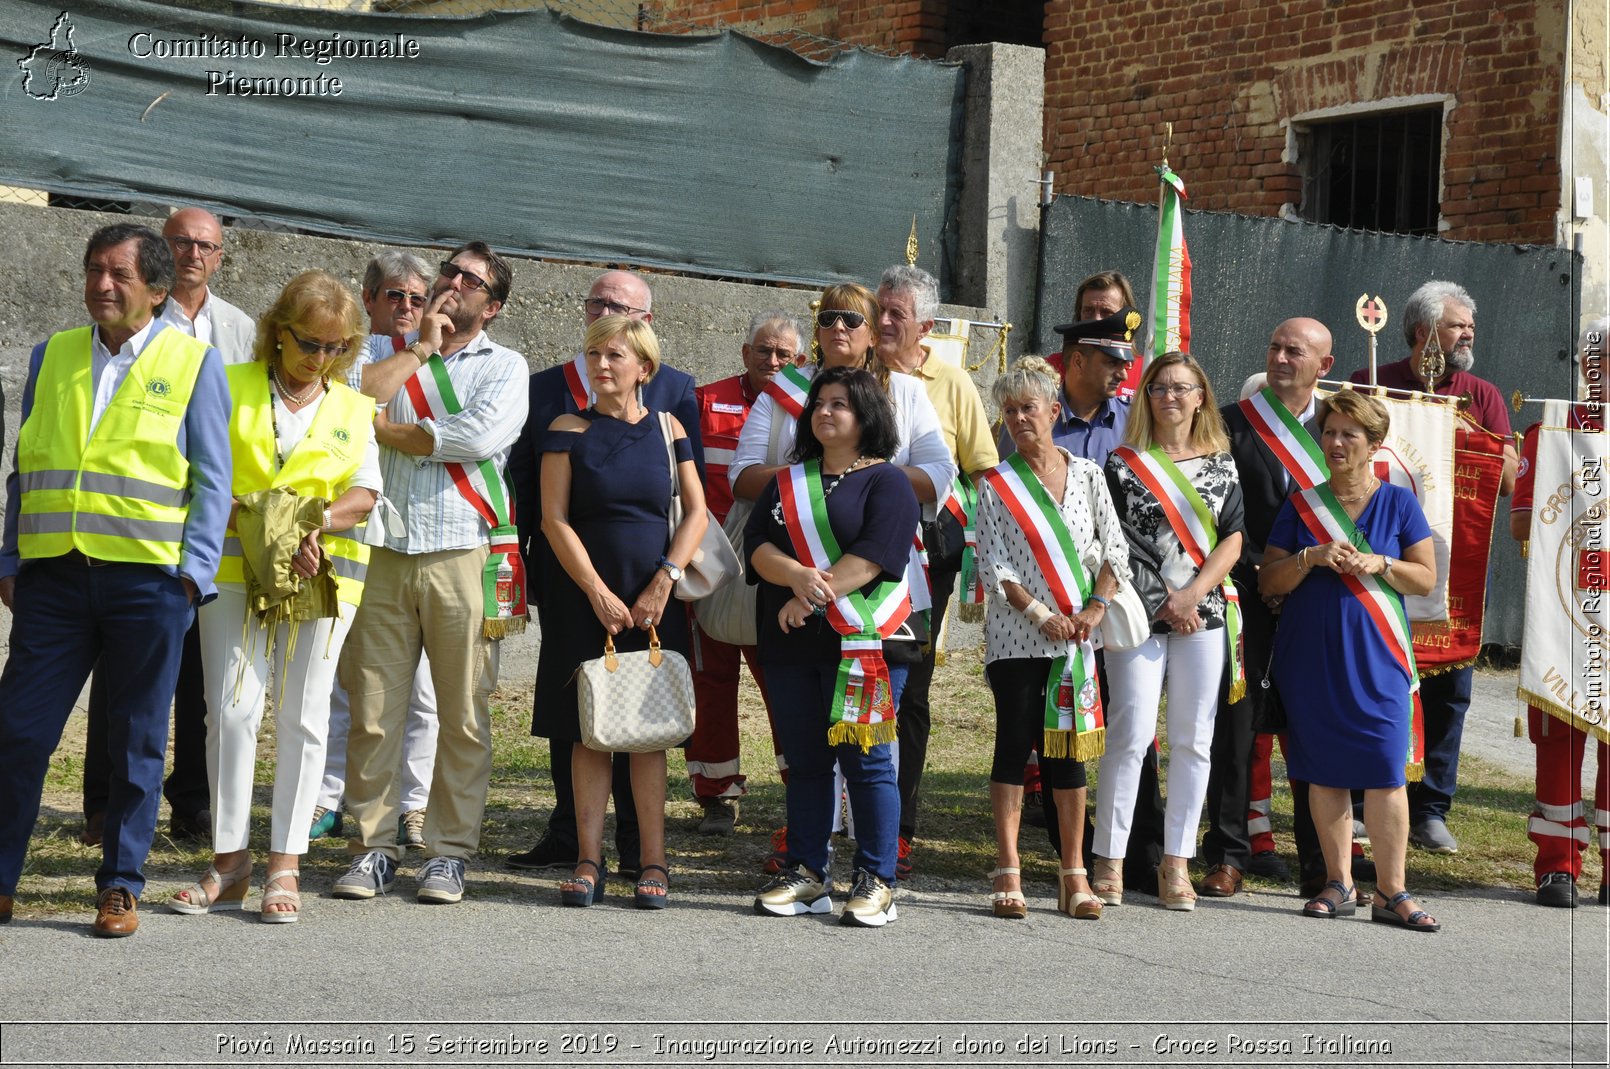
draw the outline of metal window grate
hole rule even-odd
[[[1333,121],[1311,123],[1299,132],[1299,155],[1303,176],[1303,197],[1300,213],[1303,219],[1354,229],[1411,234],[1436,235],[1439,211],[1440,159],[1442,111],[1441,107],[1361,115]]]

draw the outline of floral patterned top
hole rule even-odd
[[[1105,470],[1109,490],[1120,519],[1130,524],[1133,532],[1151,542],[1162,562],[1162,577],[1171,590],[1177,590],[1194,580],[1199,570],[1176,537],[1158,501],[1142,483],[1131,467],[1116,454],[1109,456]],[[1243,505],[1237,470],[1229,453],[1220,453],[1177,462],[1177,466],[1214,515],[1219,539],[1244,529]],[[1225,601],[1222,587],[1214,587],[1197,607],[1204,629],[1222,628],[1225,623]],[[1168,633],[1172,628],[1154,620],[1153,633]],[[1243,598],[1258,595],[1255,590],[1239,592]]]

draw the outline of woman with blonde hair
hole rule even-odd
[[[1239,594],[1228,577],[1242,546],[1242,506],[1239,480],[1210,383],[1200,364],[1186,353],[1169,352],[1148,363],[1126,431],[1126,442],[1107,459],[1106,474],[1113,501],[1133,551],[1157,561],[1167,595],[1153,618],[1152,637],[1132,650],[1107,650],[1106,661],[1113,699],[1099,781],[1094,847],[1097,856],[1094,892],[1110,905],[1122,900],[1122,872],[1142,757],[1156,730],[1159,707],[1166,679],[1168,763],[1163,860],[1158,870],[1158,898],[1164,909],[1193,910],[1197,899],[1187,874],[1208,781],[1210,751],[1221,683],[1227,673],[1232,701],[1246,686],[1241,657]]]
[[[212,792],[214,860],[203,878],[168,901],[173,912],[192,914],[243,909],[253,867],[248,840],[257,739],[270,678],[276,680],[276,750],[268,874],[260,912],[263,922],[290,923],[300,918],[299,859],[307,848],[311,818],[323,772],[331,691],[341,648],[362,595],[369,550],[353,536],[382,490],[377,449],[373,433],[374,401],[345,385],[345,375],[368,337],[358,301],[339,280],[322,271],[306,271],[290,281],[258,324],[255,361],[226,369],[233,403],[230,426],[235,500],[217,579],[218,597],[198,610],[208,709],[207,755]],[[273,512],[283,520],[258,522],[272,513],[260,503],[277,499],[291,508]]]

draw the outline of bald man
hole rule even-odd
[[[1298,432],[1317,441],[1320,432],[1315,422],[1316,384],[1334,365],[1331,332],[1316,319],[1294,318],[1278,324],[1266,352],[1266,386],[1257,397],[1221,407],[1241,485],[1245,515],[1243,551],[1231,575],[1240,590],[1257,592],[1257,573],[1272,523],[1288,495],[1302,483],[1301,474],[1288,471],[1268,439],[1267,428],[1286,425],[1277,418],[1259,420],[1254,409],[1261,400],[1272,417],[1281,408],[1301,426]],[[1269,694],[1259,686],[1268,661],[1278,609],[1255,596],[1242,597],[1244,652],[1250,685],[1246,699],[1231,705],[1222,690],[1215,727],[1207,802],[1210,827],[1202,843],[1202,857],[1209,870],[1198,890],[1211,897],[1228,897],[1240,891],[1244,871],[1279,877],[1284,867],[1270,850],[1254,861],[1248,824],[1249,779],[1254,746],[1254,706]],[[1293,783],[1299,860],[1305,885],[1316,876],[1324,884],[1324,864],[1307,810],[1306,785]]]
[[[210,212],[197,206],[175,211],[163,228],[162,233],[174,255],[177,270],[176,281],[162,315],[169,324],[218,349],[226,364],[250,362],[255,338],[255,325],[251,317],[210,290],[210,281],[221,265],[225,239],[219,220]]]

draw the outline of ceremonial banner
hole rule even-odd
[[[1605,670],[1610,651],[1610,618],[1605,602],[1610,582],[1610,549],[1606,543],[1607,489],[1606,485],[1607,433],[1599,431],[1567,429],[1567,406],[1562,402],[1546,402],[1538,437],[1527,577],[1526,626],[1518,692],[1521,698],[1558,719],[1609,743],[1605,720]]]
[[[1448,629],[1448,575],[1454,523],[1454,434],[1457,417],[1455,408],[1444,403],[1375,395],[1389,409],[1390,432],[1372,460],[1376,478],[1409,489],[1415,494],[1431,528],[1436,559],[1436,583],[1429,595],[1405,597],[1405,608],[1416,632],[1446,633]]]
[[[1160,355],[1173,350],[1189,352],[1191,335],[1192,266],[1183,228],[1182,200],[1187,196],[1183,182],[1166,164],[1156,169],[1160,180],[1160,197],[1157,238],[1154,252],[1152,285],[1148,308],[1151,317],[1149,334],[1151,354]],[[1143,354],[1137,345],[1135,366],[1137,371],[1144,362]]]
[[[1474,662],[1481,649],[1488,584],[1488,567],[1503,465],[1503,439],[1462,416],[1455,438],[1454,521],[1448,576],[1448,628],[1415,627],[1414,648],[1417,663],[1423,676],[1466,666]]]

